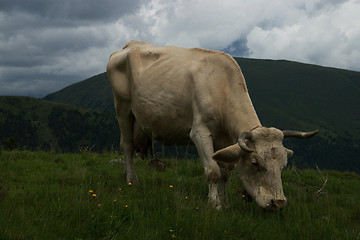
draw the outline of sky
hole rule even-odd
[[[196,47],[224,51],[234,56],[267,59],[283,59],[319,65],[360,71],[360,0],[203,0],[64,0],[60,1],[50,0],[0,0],[0,95],[30,96],[40,98],[74,83],[104,72],[111,53],[122,48],[130,40],[146,41],[154,45],[172,45],[186,47]]]

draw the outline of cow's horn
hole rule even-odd
[[[251,133],[247,132],[243,132],[240,136],[238,140],[238,144],[241,149],[246,152],[250,152],[248,153],[254,152],[254,150],[250,149],[246,144],[245,140],[248,139],[250,140],[252,138]]]
[[[317,130],[310,132],[290,131],[292,130],[285,130],[283,131],[284,137],[284,138],[288,138],[292,137],[297,138],[308,138],[312,137],[318,133],[320,131],[318,130]]]

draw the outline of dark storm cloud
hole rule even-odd
[[[103,0],[65,0],[61,1],[41,0],[1,0],[0,5],[0,95],[24,95],[40,97],[74,83],[105,71],[105,67],[110,54],[132,39],[146,41],[156,45],[174,45],[186,47],[200,47],[224,51],[234,56],[243,56],[257,58],[286,59],[328,66],[359,70],[360,52],[360,2],[356,0],[317,0],[311,1],[295,0],[291,1],[285,0],[274,1],[262,0],[245,1],[231,0]]]
[[[3,82],[1,88],[2,95],[15,95],[26,96],[41,97],[46,95],[54,91],[54,89],[58,89],[63,88],[79,80],[79,76],[69,75],[65,75],[45,74],[24,70],[26,71],[22,71],[11,73],[7,78],[8,80]]]
[[[2,0],[0,4],[0,9],[4,12],[16,13],[17,12],[24,12],[29,14],[38,16],[44,19],[48,19],[52,22],[65,23],[63,24],[70,23],[74,21],[110,21],[118,18],[126,14],[130,14],[137,10],[143,1],[141,0],[101,0],[103,1],[95,0],[76,0],[68,1],[32,0]]]
[[[90,48],[96,54],[98,49],[106,47],[109,43],[107,32],[102,31],[108,23],[112,23],[125,16],[132,14],[141,7],[142,1],[138,0],[127,1],[111,0],[100,1],[88,0],[59,1],[37,0],[1,0],[0,5],[0,80],[1,86],[0,95],[29,95],[38,97],[67,85],[103,71],[103,66],[99,66],[91,71],[82,65],[87,65],[90,69],[96,65],[95,60],[89,60],[88,65],[86,59],[81,59]],[[105,64],[104,56],[99,56]],[[85,57],[89,57],[86,53]]]

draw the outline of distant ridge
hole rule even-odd
[[[333,135],[351,136],[360,138],[360,101],[360,72],[331,68],[282,60],[266,60],[242,58],[235,58],[242,70],[247,83],[250,95],[262,123],[267,126],[276,126],[283,129],[287,128],[306,129],[320,128]],[[47,95],[44,99],[49,101],[60,102],[114,114],[113,98],[110,84],[105,72],[67,87],[54,93]]]
[[[274,125],[283,128],[290,128],[317,127],[336,135],[346,136],[350,135],[354,137],[360,138],[360,72],[350,71],[341,69],[331,68],[282,60],[266,60],[235,58],[242,69],[248,85],[250,95],[259,114],[265,125]]]
[[[98,151],[109,150],[118,148],[119,131],[117,131],[118,125],[115,119],[108,114],[81,108],[79,107],[26,97],[0,96],[0,148],[9,149],[18,149],[39,150],[63,152],[77,152],[86,147],[92,151]]]
[[[242,58],[235,58],[244,73],[250,96],[261,121],[264,126],[274,126],[280,129],[309,130],[320,129],[319,135],[312,139],[304,141],[298,140],[286,140],[285,145],[295,150],[294,157],[289,161],[298,165],[311,166],[317,164],[326,168],[341,170],[352,170],[360,172],[360,72],[351,71],[282,60],[266,60]],[[66,103],[109,113],[115,116],[111,88],[105,72],[98,75],[67,87],[59,91],[48,95],[44,99],[51,101]]]
[[[109,113],[114,113],[114,109],[112,92],[110,84],[108,79],[106,73],[102,73],[77,83],[73,84],[58,91],[48,95],[43,98],[45,100],[64,103],[79,106],[86,108]]]

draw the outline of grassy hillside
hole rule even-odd
[[[308,130],[321,129],[320,133],[315,138],[308,140],[286,140],[284,145],[295,150],[294,158],[290,159],[290,164],[307,167],[317,164],[325,169],[352,170],[360,173],[360,107],[360,73],[352,71],[323,67],[295,62],[238,58],[234,58],[239,64],[245,76],[251,98],[263,125],[277,127],[281,129]],[[86,108],[109,112],[114,115],[113,99],[109,82],[105,73],[103,73],[94,77],[75,84],[45,97],[48,100],[81,106]]]
[[[13,149],[15,148],[37,150],[35,149],[62,151],[78,151],[82,146],[93,147],[94,152],[96,150],[110,149],[115,146],[117,147],[119,139],[118,126],[116,121],[113,117],[103,113],[88,110],[73,106],[25,97],[0,97],[0,143],[4,149]]]
[[[274,126],[284,129],[321,129],[323,135],[327,135],[360,138],[360,92],[360,72],[323,67],[295,62],[239,58],[235,58],[244,73],[249,90],[250,96],[261,120],[265,126]],[[110,85],[105,72],[89,79],[77,83],[45,97],[46,100],[76,105],[91,109],[108,112],[114,115],[113,99]]]
[[[50,101],[59,102],[79,106],[98,111],[106,112],[114,114],[113,96],[110,84],[108,79],[106,73],[102,73],[80,82],[74,84],[54,93],[48,95],[43,99]]]
[[[236,58],[245,76],[251,97],[259,115],[265,125],[277,126],[283,129],[293,128],[304,129],[311,129],[318,128],[324,130],[326,134],[339,136],[360,138],[360,72],[357,72],[286,61],[263,60]]]
[[[112,154],[61,154],[38,152],[3,151],[0,155],[0,167],[1,171],[0,182],[0,239],[187,239],[353,239],[360,239],[360,194],[360,176],[352,173],[343,173],[328,171],[317,172],[312,170],[298,171],[288,169],[283,171],[284,192],[288,199],[288,206],[281,212],[265,212],[254,203],[246,203],[239,192],[242,188],[236,173],[232,174],[228,187],[229,207],[219,212],[207,205],[207,187],[200,162],[198,161],[164,159],[166,166],[166,172],[159,172],[148,167],[148,162],[136,159],[135,164],[141,185],[128,186],[122,177],[123,165],[109,163],[109,160],[119,156]],[[323,175],[329,179],[321,194],[315,194],[323,185],[324,179]]]

